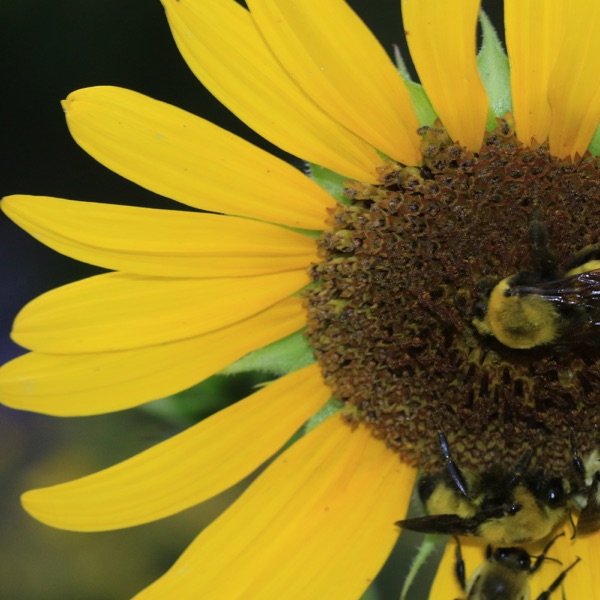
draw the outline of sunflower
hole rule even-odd
[[[342,0],[248,0],[248,10],[232,0],[163,0],[175,41],[194,74],[226,107],[267,140],[307,162],[310,176],[197,116],[123,88],[97,87],[73,92],[64,103],[68,126],[77,143],[102,164],[147,189],[204,212],[144,209],[43,197],[15,196],[3,200],[5,214],[35,237],[60,252],[112,271],[46,293],[25,307],[15,321],[13,339],[32,351],[0,369],[0,397],[7,406],[61,416],[88,415],[126,409],[182,391],[229,366],[251,369],[276,355],[282,376],[245,399],[120,464],[78,480],[24,494],[25,510],[49,525],[83,532],[129,527],[168,516],[217,495],[276,456],[236,502],[199,535],[168,572],[135,598],[359,598],[379,571],[401,531],[394,523],[405,516],[417,471],[443,472],[438,431],[445,430],[455,463],[467,474],[518,462],[525,451],[528,467],[568,478],[574,449],[590,464],[598,448],[600,356],[596,347],[578,343],[568,348],[542,345],[526,351],[502,344],[473,316],[498,280],[551,263],[558,273],[586,246],[584,266],[597,260],[600,176],[598,159],[600,3],[505,0],[507,58],[486,18],[482,15],[483,45],[475,54],[479,1],[402,0],[405,33],[420,83],[412,82],[402,63],[399,71],[363,23]],[[564,567],[582,558],[562,582],[568,598],[598,598],[599,534],[571,536],[569,526],[550,552],[562,565],[546,561],[530,579],[533,598],[549,587]],[[463,595],[454,577],[454,546],[450,544],[429,597],[442,599]],[[468,574],[484,561],[482,542],[463,542]],[[285,446],[301,427],[305,435]]]

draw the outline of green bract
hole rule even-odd
[[[251,371],[257,371],[280,374],[292,372],[297,370],[314,362],[312,351],[305,337],[303,332],[298,332],[251,353],[224,369],[221,373],[231,375]]]
[[[510,86],[510,71],[508,59],[496,32],[487,15],[482,11],[479,16],[483,34],[482,47],[477,57],[478,69],[489,100],[489,107],[491,112],[488,116],[487,129],[492,130],[497,128],[496,117],[503,118],[507,112],[512,109],[512,104]]]

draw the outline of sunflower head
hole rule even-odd
[[[551,593],[560,586],[595,599],[600,585],[574,582],[575,553],[583,559],[576,572],[589,574],[599,527],[600,323],[600,166],[596,131],[600,115],[598,76],[600,3],[505,0],[506,39],[510,61],[484,15],[482,52],[475,53],[479,1],[402,0],[404,29],[420,83],[400,72],[354,12],[341,0],[248,0],[248,10],[233,0],[163,0],[174,38],[189,66],[209,90],[256,132],[308,164],[312,177],[198,117],[128,90],[106,86],[76,91],[63,104],[75,140],[101,163],[146,188],[204,212],[160,211],[32,197],[12,197],[3,202],[5,213],[52,248],[112,271],[48,293],[24,307],[12,335],[31,351],[0,370],[0,395],[11,406],[66,416],[122,410],[180,392],[217,372],[262,369],[283,376],[236,404],[129,460],[78,480],[25,494],[24,507],[40,520],[66,529],[97,530],[125,527],[165,517],[219,494],[276,456],[240,498],[201,534],[170,570],[137,598],[359,598],[379,570],[404,526],[435,534],[468,536],[459,557],[446,553],[430,598],[448,598],[451,587],[477,598],[499,583],[511,583],[517,595]],[[419,494],[428,514],[403,520],[417,471]],[[475,556],[481,565],[470,584],[451,567]],[[555,535],[572,513],[577,517],[575,541]],[[551,552],[565,565],[555,573],[545,558]]]
[[[590,155],[579,161],[554,158],[545,146],[533,148],[521,144],[507,121],[499,121],[497,129],[486,134],[483,146],[476,154],[450,141],[448,134],[439,128],[422,128],[423,165],[417,169],[388,166],[381,170],[381,182],[378,186],[353,184],[346,189],[349,205],[339,205],[319,245],[323,260],[311,269],[314,285],[306,292],[309,320],[308,336],[334,395],[353,407],[347,418],[363,420],[407,461],[429,471],[440,468],[438,431],[445,430],[463,469],[481,471],[502,464],[516,464],[525,450],[532,450],[530,469],[544,468],[555,475],[570,476],[573,443],[584,455],[596,448],[598,371],[598,346],[593,343],[570,343],[568,336],[576,325],[593,333],[593,291],[578,296],[571,285],[568,298],[553,281],[565,272],[585,241],[598,241],[594,225],[600,218],[598,161]],[[527,292],[552,314],[560,312],[560,343],[539,343],[529,350],[512,347],[483,328],[478,316],[491,287],[512,274],[526,272],[547,291]],[[542,266],[538,238],[531,233],[543,226],[546,243],[558,259],[554,267]],[[576,303],[589,319],[578,318]],[[590,413],[585,423],[579,422],[579,414]],[[504,301],[524,300],[516,293]],[[520,325],[514,317],[506,328]]]

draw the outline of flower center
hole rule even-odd
[[[310,269],[314,284],[306,295],[309,320],[308,337],[334,396],[344,401],[349,422],[363,421],[407,462],[427,470],[440,469],[439,431],[444,431],[461,467],[479,470],[521,459],[525,450],[532,450],[532,464],[562,475],[572,468],[573,445],[584,455],[598,446],[600,391],[600,344],[559,334],[564,315],[543,296],[531,291],[536,283],[563,278],[582,248],[600,242],[600,161],[588,155],[577,161],[552,157],[545,146],[531,148],[520,145],[508,123],[504,122],[487,136],[479,153],[473,153],[453,143],[442,129],[422,128],[423,165],[410,168],[390,164],[380,171],[380,185],[347,184],[348,204],[337,208],[331,216],[330,228],[320,239],[321,262]],[[534,317],[524,317],[527,326],[538,328],[536,302],[549,311],[545,316],[555,330],[523,345],[503,338],[504,329],[514,328],[519,341],[524,334],[518,316],[494,326],[506,300],[512,300],[531,297]],[[518,293],[495,286],[516,274],[504,286],[523,286]],[[593,245],[585,257],[595,258]]]

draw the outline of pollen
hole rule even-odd
[[[332,210],[328,228],[319,241],[321,262],[311,267],[312,284],[305,297],[309,318],[308,337],[332,394],[343,402],[349,423],[364,422],[407,462],[427,470],[440,469],[438,431],[444,431],[461,467],[479,470],[517,460],[528,450],[532,451],[532,468],[543,467],[562,475],[572,468],[573,446],[584,455],[596,448],[599,441],[600,345],[546,345],[526,350],[509,348],[473,325],[483,298],[505,277],[537,269],[532,224],[542,227],[559,270],[568,270],[570,261],[582,248],[600,242],[600,162],[589,153],[577,160],[552,157],[546,145],[523,146],[516,138],[510,122],[500,120],[477,153],[454,144],[442,128],[420,129],[423,164],[418,167],[403,167],[391,163],[381,170],[378,186],[348,182],[345,192],[347,203]]]

